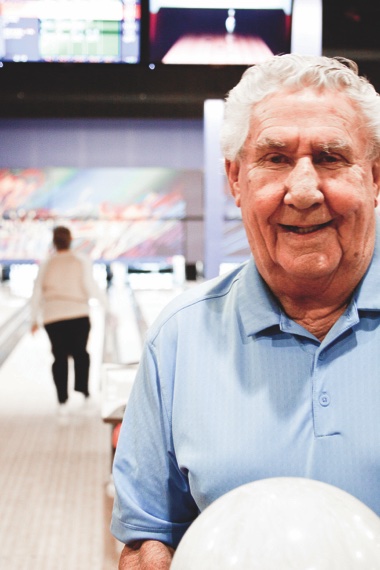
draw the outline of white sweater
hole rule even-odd
[[[31,318],[32,324],[38,324],[40,320],[45,324],[63,320],[89,316],[89,298],[97,298],[103,306],[107,308],[107,300],[106,293],[100,289],[93,278],[92,265],[91,261],[84,256],[70,250],[65,250],[53,254],[48,260],[41,264],[34,286],[31,302]]]

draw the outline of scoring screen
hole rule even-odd
[[[29,0],[18,2],[3,0],[0,4],[0,57],[1,61],[25,62],[30,61],[34,62],[43,61],[51,62],[138,63],[140,58],[141,0]]]

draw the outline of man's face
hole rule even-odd
[[[294,93],[286,91],[266,98],[254,107],[249,133],[241,155],[235,162],[226,161],[226,169],[235,202],[240,207],[249,242],[260,272],[269,285],[275,279],[278,287],[282,280],[300,281],[314,279],[344,279],[348,272],[354,271],[359,276],[363,275],[372,255],[375,231],[374,209],[378,191],[379,173],[373,161],[368,160],[368,133],[358,111],[346,97],[338,92],[322,92],[307,89]]]

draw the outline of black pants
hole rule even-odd
[[[88,389],[90,359],[87,349],[87,345],[90,329],[90,321],[88,316],[79,318],[59,321],[45,325],[45,329],[49,337],[54,358],[52,369],[53,378],[57,391],[58,401],[63,404],[68,398],[68,357],[72,356],[74,363],[75,382],[74,389],[82,393],[87,396],[89,394]]]

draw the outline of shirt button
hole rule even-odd
[[[321,406],[325,407],[329,406],[331,400],[330,397],[327,392],[322,392],[320,396],[319,397],[319,402]]]

